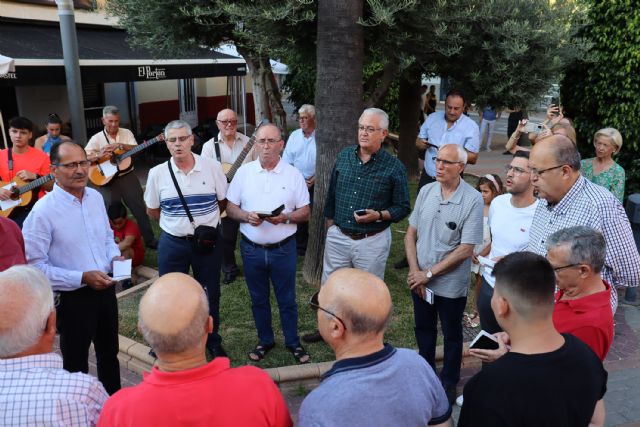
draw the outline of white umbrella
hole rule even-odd
[[[15,68],[14,59],[4,56],[0,54],[0,75],[2,75],[6,74],[10,72],[15,72]]]

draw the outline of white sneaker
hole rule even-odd
[[[490,147],[487,147],[485,151],[487,152],[491,152],[492,151]]]
[[[457,406],[462,407],[463,405],[463,395],[459,395],[461,396],[458,396],[455,402]]]

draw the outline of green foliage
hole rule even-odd
[[[622,155],[616,160],[625,168],[627,175],[627,193],[640,191],[640,163],[637,159],[640,149],[640,11],[637,2],[628,0],[608,1],[584,0],[583,4],[589,5],[588,24],[581,30],[580,35],[590,41],[592,45],[587,59],[574,61],[566,72],[561,88],[562,99],[567,116],[573,117],[578,135],[579,147],[584,157],[592,157],[594,153],[592,142],[594,133],[600,128],[613,127],[619,130],[623,137]]]

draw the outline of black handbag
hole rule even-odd
[[[191,239],[194,250],[200,253],[211,253],[215,247],[218,234],[218,228],[206,225],[202,225],[196,226],[187,204],[179,186],[174,173],[169,159],[167,162],[172,180],[176,189],[184,209],[194,230],[194,232]]]

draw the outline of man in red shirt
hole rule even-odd
[[[605,241],[603,235],[597,230],[584,226],[575,226],[557,231],[547,239],[547,257],[555,272],[558,290],[556,294],[553,318],[554,325],[558,331],[572,334],[587,344],[601,360],[605,359],[613,340],[614,330],[613,315],[610,302],[611,292],[615,292],[607,282],[599,276],[605,261]]]
[[[15,265],[22,264],[26,264],[24,240],[20,229],[14,222],[4,217],[0,216],[0,236],[2,236],[2,243],[0,246],[0,272],[5,270]]]
[[[32,135],[33,126],[31,121],[24,117],[15,117],[9,121],[9,130],[12,147],[0,151],[0,181],[8,183],[18,178],[23,181],[31,181],[48,174],[50,170],[50,161],[48,156],[43,152],[28,145]],[[9,217],[21,227],[36,200],[34,197],[33,203],[23,207],[15,207]],[[0,187],[0,200],[9,200],[12,194],[9,190]],[[53,180],[43,185],[42,189],[49,191],[53,188]]]
[[[125,206],[118,201],[111,204],[107,211],[111,227],[114,233],[115,240],[118,245],[121,252],[125,259],[132,259],[132,266],[135,268],[143,263],[145,252],[141,234],[137,225],[135,222],[127,218],[127,212]]]
[[[182,273],[168,273],[159,278],[149,289],[140,301],[138,326],[144,338],[154,349],[158,357],[155,366],[139,385],[121,390],[112,396],[104,405],[98,426],[173,426],[180,425],[203,426],[292,426],[292,422],[285,402],[277,387],[268,375],[259,368],[248,366],[231,369],[229,358],[217,357],[208,364],[205,351],[207,336],[213,329],[213,320],[209,313],[208,300],[202,286],[190,276]]]

